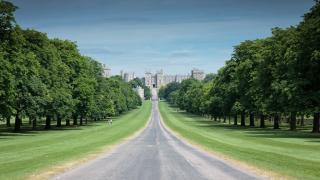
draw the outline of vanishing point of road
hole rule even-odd
[[[152,114],[151,119],[147,127],[138,136],[116,148],[115,150],[96,159],[88,162],[76,168],[54,177],[52,179],[75,180],[159,180],[192,180],[215,179],[221,180],[236,179],[250,180],[251,179],[263,179],[250,172],[241,169],[219,158],[213,156],[190,145],[185,143],[165,128],[160,120],[160,115],[158,109],[157,95],[153,91]]]

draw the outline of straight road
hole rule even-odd
[[[169,180],[187,180],[192,179],[196,180],[209,179],[217,179],[221,180],[232,179],[241,179],[245,180],[256,179],[263,179],[248,172],[246,172],[216,157],[214,157],[189,145],[184,143],[166,129],[165,129],[160,120],[156,93],[154,90],[153,97],[152,117],[147,127],[140,135],[128,142],[120,146],[112,152],[72,170],[60,175],[53,177],[53,179],[80,180],[84,179],[99,180],[105,179],[112,180],[156,180],[160,179]]]

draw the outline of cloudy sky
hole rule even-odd
[[[141,76],[147,71],[155,71],[161,69],[168,74],[187,74],[193,68],[203,69],[206,73],[215,72],[224,65],[225,60],[229,59],[233,51],[233,47],[242,41],[249,39],[263,38],[270,35],[270,29],[274,27],[286,27],[297,24],[302,19],[302,15],[314,4],[312,0],[12,0],[19,8],[16,13],[17,22],[24,28],[32,28],[45,32],[51,37],[56,37],[76,41],[82,54],[93,57],[97,60],[110,66],[113,74],[118,74],[121,69],[134,72]]]

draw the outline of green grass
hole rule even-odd
[[[184,112],[177,112],[176,108],[173,108],[165,102],[160,102],[159,109],[164,121],[167,126],[178,133],[185,138],[210,150],[224,154],[234,159],[242,161],[261,169],[300,179],[319,179],[320,175],[320,138],[319,134],[314,134],[304,131],[291,132],[285,129],[274,130],[270,127],[265,129],[257,128],[241,127],[215,122],[202,117]]]
[[[0,179],[22,179],[31,174],[36,173],[51,167],[52,166],[61,164],[87,156],[98,152],[110,145],[117,143],[142,128],[147,122],[151,113],[151,101],[145,101],[141,108],[133,110],[119,117],[114,119],[112,126],[108,126],[105,121],[102,122],[92,123],[86,126],[79,127],[65,128],[59,130],[43,131],[28,131],[21,133],[0,132]]]

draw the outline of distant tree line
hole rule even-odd
[[[297,25],[285,29],[275,28],[272,31],[272,36],[267,38],[247,41],[243,42],[234,48],[234,52],[231,59],[226,62],[225,66],[220,69],[216,75],[210,75],[204,82],[200,82],[193,79],[185,80],[180,84],[172,83],[161,89],[159,95],[180,108],[189,112],[204,115],[208,115],[214,118],[221,117],[225,120],[227,116],[234,116],[234,125],[238,125],[238,114],[240,117],[240,122],[241,126],[246,126],[245,117],[249,116],[250,122],[249,126],[255,126],[254,121],[255,116],[260,118],[260,127],[265,127],[265,116],[273,117],[275,129],[279,128],[279,121],[281,116],[286,116],[290,117],[289,123],[291,130],[296,130],[297,116],[301,116],[301,123],[303,126],[303,120],[305,115],[313,115],[313,132],[319,132],[320,98],[320,1],[317,0],[309,12],[304,15],[302,22]]]
[[[7,126],[11,126],[10,121],[11,117],[15,117],[14,129],[18,131],[21,127],[23,117],[27,117],[33,128],[36,128],[37,122],[41,119],[45,119],[45,128],[50,130],[53,119],[59,128],[64,120],[67,126],[71,124],[70,121],[75,125],[86,123],[88,119],[93,120],[98,120],[110,116],[115,116],[141,105],[141,100],[137,94],[128,83],[123,82],[121,77],[117,76],[105,79],[102,75],[103,70],[101,64],[89,57],[83,56],[80,54],[75,43],[67,40],[53,39],[49,39],[46,34],[30,29],[23,29],[17,25],[13,13],[18,8],[11,3],[6,1],[0,1],[0,118],[6,119]]]

